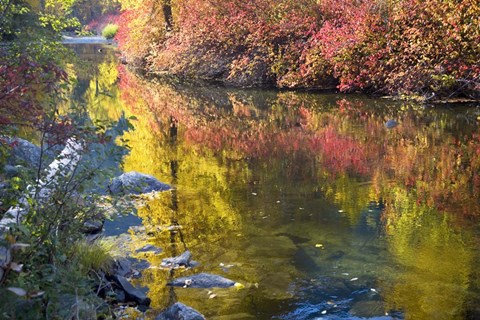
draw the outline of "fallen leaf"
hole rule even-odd
[[[209,299],[213,299],[213,298],[217,297],[217,295],[212,293],[212,294],[209,295]]]
[[[18,272],[21,272],[23,267],[23,264],[18,264],[14,262],[13,261],[10,265],[11,270]]]
[[[357,278],[354,278],[350,279],[350,281],[355,281],[359,279]]]
[[[238,289],[243,289],[245,286],[242,284],[237,282],[233,285]]]
[[[184,281],[184,285],[183,288],[186,288],[192,284],[192,280],[191,279],[187,279]]]
[[[24,289],[16,287],[10,287],[6,289],[12,292],[18,296],[21,296],[22,297],[27,295],[27,293]]]
[[[26,248],[30,246],[29,244],[21,243],[16,243],[11,246],[11,250],[17,250]]]
[[[33,292],[32,292],[28,295],[32,298],[36,298],[41,296],[45,294],[45,292],[43,291],[35,291]]]
[[[318,248],[324,247],[323,246],[323,244],[319,243],[314,246]]]

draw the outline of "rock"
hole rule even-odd
[[[115,300],[118,302],[122,303],[126,301],[126,296],[124,291],[122,290],[116,289],[115,291],[114,289]]]
[[[144,252],[152,253],[154,254],[158,254],[162,252],[162,249],[150,244],[148,244],[143,247],[139,249],[136,250],[137,253]]]
[[[12,259],[11,253],[9,248],[2,246],[0,246],[0,280],[2,280],[5,273],[5,270],[10,263]],[[4,236],[2,235],[4,234],[0,233],[2,237]]]
[[[85,239],[87,243],[91,244],[95,241],[99,239],[103,234],[102,232],[97,232],[99,233],[95,233],[86,235]]]
[[[82,231],[84,233],[92,234],[101,232],[103,228],[104,222],[105,221],[97,220],[88,220],[83,224]]]
[[[132,264],[130,260],[126,258],[122,257],[115,260],[114,271],[115,274],[123,277],[127,277],[132,275],[134,271],[132,267]]]
[[[41,148],[30,142],[26,140],[19,138],[5,138],[7,143],[12,146],[9,157],[7,163],[11,165],[24,164],[31,168],[37,167],[40,162],[41,152]]]
[[[115,281],[125,293],[126,298],[128,301],[132,301],[135,302],[140,305],[144,305],[148,306],[149,305],[151,301],[141,290],[136,288],[124,277],[119,275],[116,275],[113,277]]]
[[[235,282],[233,281],[218,275],[209,274],[205,273],[201,273],[187,277],[183,277],[175,279],[166,285],[173,286],[185,287],[196,288],[209,288],[216,287],[225,288],[230,287],[235,285]]]
[[[194,309],[183,304],[184,303],[177,302],[169,307],[157,316],[154,320],[205,320],[204,316]]]
[[[157,191],[164,191],[172,189],[170,185],[165,184],[161,182],[152,176],[132,171],[132,172],[125,173],[113,179],[112,183],[108,187],[108,189],[112,195],[142,194]]]
[[[14,165],[10,165],[6,164],[4,168],[5,177],[10,178],[12,178],[20,175],[21,171],[23,167],[20,165],[12,166]]]
[[[162,259],[161,266],[162,267],[164,268],[175,269],[182,267],[188,268],[188,267],[192,266],[191,255],[191,251],[187,250],[179,256],[170,258],[166,258]]]

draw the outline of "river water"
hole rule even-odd
[[[472,106],[425,107],[412,103],[368,98],[364,96],[266,90],[242,90],[187,84],[174,80],[143,79],[130,72],[119,62],[111,46],[96,44],[73,45],[80,59],[71,65],[77,76],[77,86],[72,92],[72,103],[86,106],[93,119],[116,119],[123,112],[138,119],[132,122],[136,129],[125,136],[131,149],[122,168],[152,175],[176,188],[148,201],[132,215],[107,223],[107,235],[118,236],[131,256],[148,262],[149,266],[134,284],[148,288],[154,314],[176,301],[189,305],[211,319],[478,319],[480,315],[480,230],[478,220],[480,213],[480,158],[479,109]],[[238,287],[223,289],[170,288],[165,284],[173,278],[200,272],[218,274],[240,283]],[[162,259],[180,254],[188,249],[200,266],[171,272],[159,268]],[[135,252],[147,243],[163,248],[160,254]]]

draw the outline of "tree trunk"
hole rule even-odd
[[[166,31],[170,31],[173,30],[173,15],[172,11],[171,0],[163,0],[162,3],[162,7],[165,23],[165,27]]]

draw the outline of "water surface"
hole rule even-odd
[[[144,226],[130,232],[132,255],[151,263],[136,284],[148,287],[154,314],[177,300],[193,307],[210,319],[347,319],[366,318],[393,319],[475,319],[480,317],[479,247],[480,139],[477,120],[480,110],[474,106],[456,107],[427,107],[360,96],[264,90],[242,90],[186,84],[177,81],[139,78],[119,63],[110,46],[82,44],[74,47],[82,60],[74,64],[79,84],[72,93],[73,102],[87,107],[91,116],[97,119],[116,119],[122,112],[136,116],[135,130],[126,135],[132,152],[125,158],[124,169],[151,174],[176,188],[138,208],[138,217],[128,217],[113,223],[111,234],[125,232],[131,224]],[[165,284],[172,278],[200,272],[219,274],[242,284],[243,288],[215,289],[170,288]],[[200,266],[171,273],[158,267],[162,258],[178,255],[188,248]],[[161,254],[133,253],[147,242],[164,249]]]

